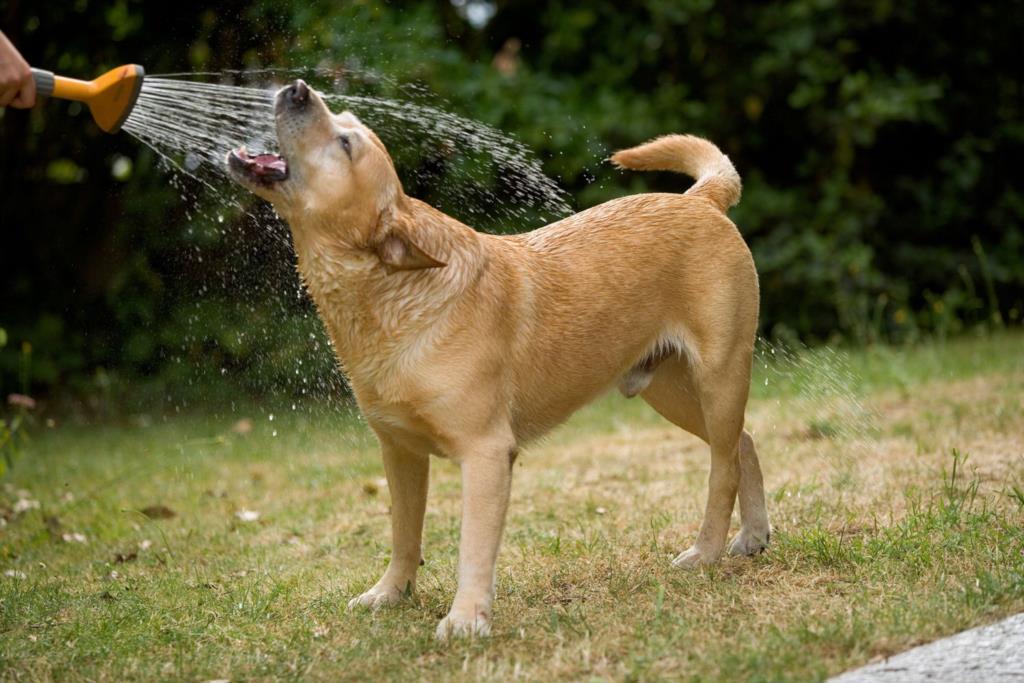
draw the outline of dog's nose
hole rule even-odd
[[[285,94],[286,100],[293,106],[299,107],[303,106],[308,102],[309,96],[309,89],[306,83],[301,79],[297,79],[293,84],[286,89]]]

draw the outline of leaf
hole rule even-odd
[[[177,513],[165,505],[157,504],[142,509],[141,512],[147,517],[151,519],[167,519],[174,518]]]
[[[54,515],[47,515],[43,520],[46,527],[51,536],[55,538],[60,538],[63,531],[63,526],[58,517]]]

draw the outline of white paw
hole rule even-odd
[[[375,610],[381,607],[392,605],[398,603],[405,595],[405,591],[393,585],[383,585],[378,584],[373,587],[362,594],[350,600],[348,604],[348,609],[353,609],[359,607],[365,607]]]
[[[712,556],[704,553],[696,546],[694,546],[681,553],[672,561],[672,565],[678,568],[691,569],[707,565],[713,564],[718,561],[718,556]]]
[[[453,638],[472,638],[489,636],[491,632],[490,620],[487,615],[478,612],[465,614],[456,614],[454,610],[439,622],[435,634],[438,640],[443,641]]]
[[[731,543],[728,551],[730,555],[751,556],[766,551],[770,536],[770,531],[756,532],[742,527],[740,531]]]

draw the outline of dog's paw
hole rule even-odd
[[[691,569],[716,563],[719,557],[706,554],[700,550],[697,546],[694,546],[679,554],[671,563],[675,567],[685,569]]]
[[[435,634],[438,641],[445,641],[451,638],[473,638],[490,636],[491,631],[490,618],[485,614],[473,611],[466,614],[458,613],[454,610],[438,623]]]
[[[402,600],[407,592],[394,585],[383,585],[378,584],[373,587],[362,594],[350,600],[348,604],[348,609],[354,609],[360,607],[364,607],[374,610],[378,609],[382,607],[396,604]]]
[[[746,528],[742,528],[730,545],[728,551],[730,555],[745,556],[750,556],[758,554],[766,550],[770,537],[770,530],[765,532],[758,532],[750,530]]]

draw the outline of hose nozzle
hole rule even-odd
[[[32,69],[38,96],[80,101],[87,104],[96,123],[104,132],[113,133],[118,131],[128,117],[138,98],[145,75],[144,67],[137,65],[123,65],[112,70],[91,81],[84,81],[56,75],[52,72],[40,69]]]

